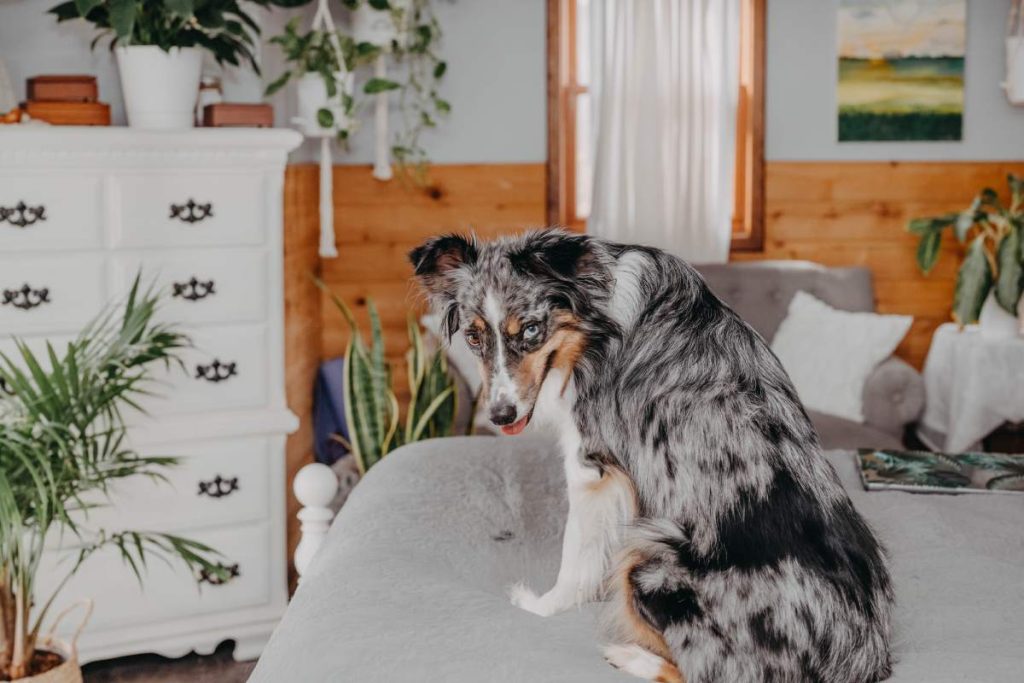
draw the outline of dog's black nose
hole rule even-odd
[[[493,424],[500,426],[510,425],[515,422],[517,414],[515,405],[510,404],[493,405],[490,411],[490,419]]]

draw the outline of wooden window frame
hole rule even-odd
[[[762,251],[764,244],[764,127],[765,29],[766,0],[740,0],[741,16],[740,99],[737,116],[736,170],[735,179],[736,189],[731,252]],[[546,211],[548,223],[578,230],[585,229],[585,220],[576,215],[576,104],[578,94],[586,91],[576,81],[575,0],[547,0],[547,128]]]

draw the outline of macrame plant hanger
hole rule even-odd
[[[319,175],[320,211],[320,228],[319,255],[323,258],[334,258],[338,257],[334,227],[333,200],[333,177],[332,138],[336,137],[338,125],[348,125],[348,121],[342,122],[335,120],[335,126],[326,128],[320,126],[315,122],[309,122],[304,126],[307,136],[320,138],[320,171]],[[312,22],[312,29],[327,32],[337,55],[341,61],[340,66],[344,69],[343,54],[335,25],[328,7],[328,0],[318,0],[318,6]]]

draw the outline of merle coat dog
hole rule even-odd
[[[655,249],[610,243],[551,229],[481,244],[456,235],[432,239],[409,254],[417,276],[441,317],[446,335],[462,334],[479,358],[491,420],[507,434],[521,433],[532,420],[556,426],[564,454],[570,510],[563,542],[561,567],[554,588],[539,596],[520,584],[512,589],[512,603],[540,615],[549,615],[595,598],[610,597],[612,643],[604,655],[615,666],[648,680],[706,682],[814,681],[864,683],[890,675],[890,620],[893,596],[883,551],[821,454],[818,438],[783,368],[764,340],[711,292],[696,271],[681,260]]]

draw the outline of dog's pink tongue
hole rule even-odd
[[[529,419],[528,415],[510,425],[506,425],[501,427],[502,432],[507,435],[516,435],[522,432],[525,428]]]

